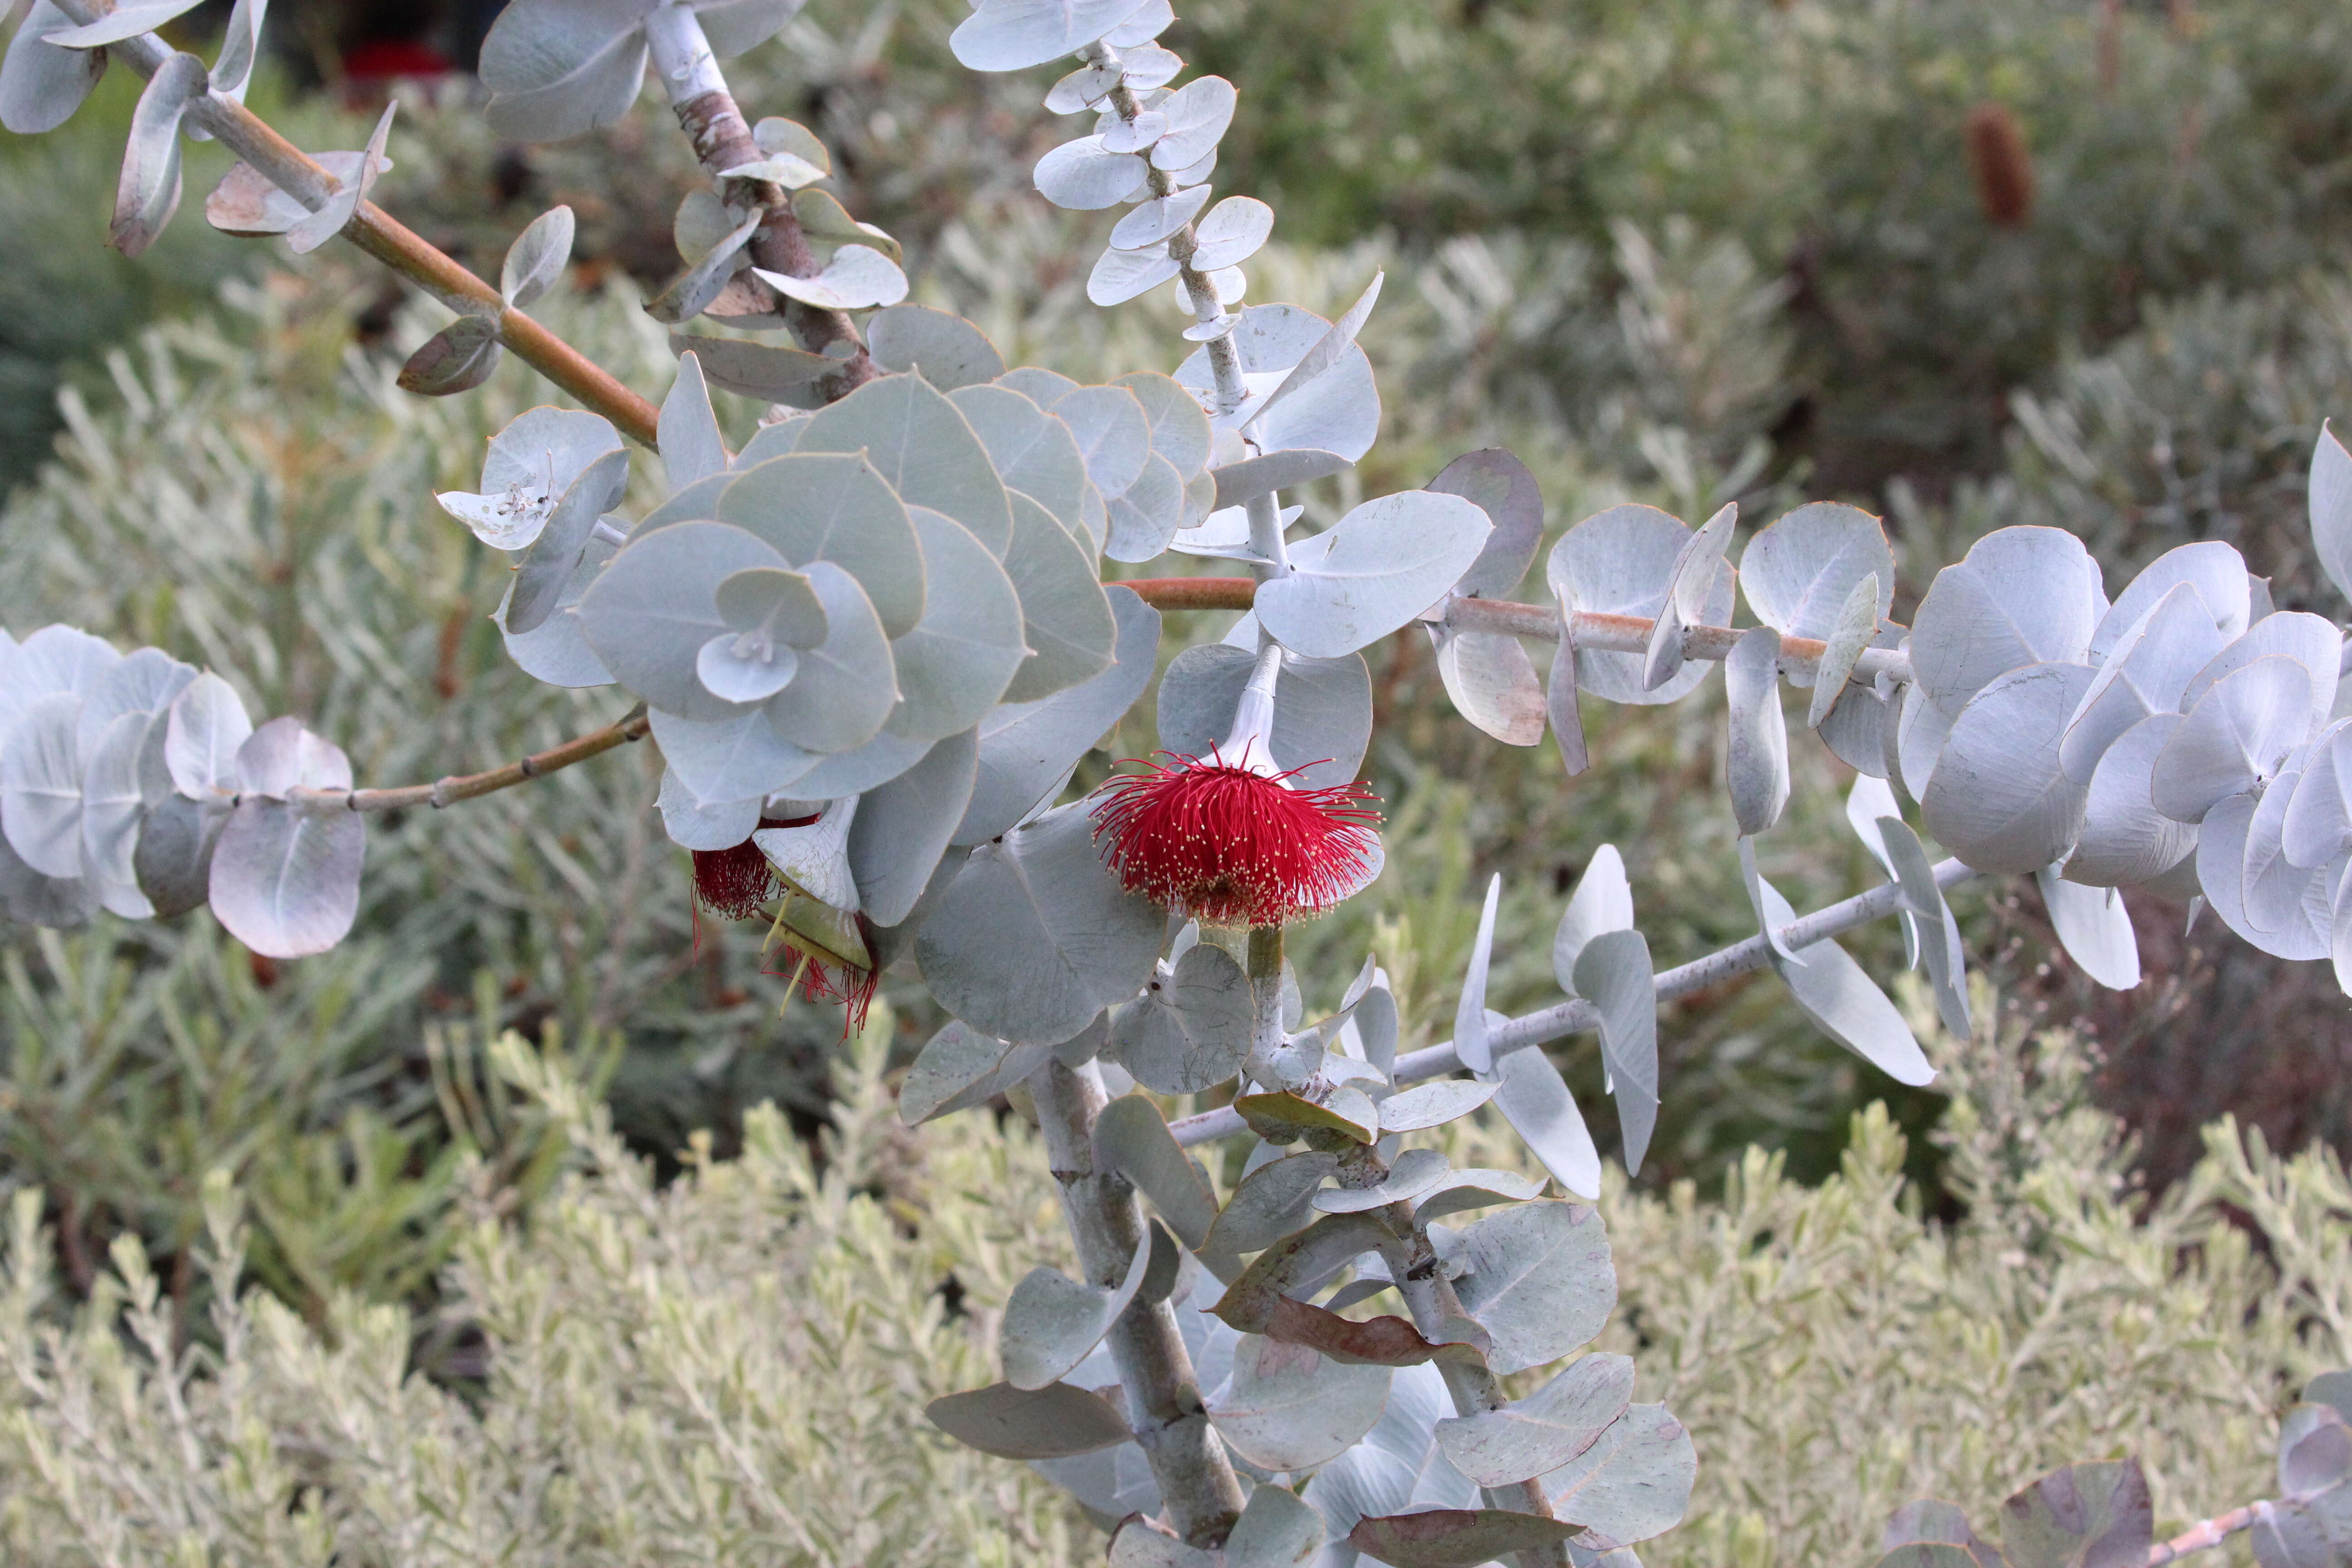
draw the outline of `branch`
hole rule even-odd
[[[617,722],[497,769],[471,775],[451,775],[428,784],[349,790],[297,790],[292,796],[322,811],[341,807],[358,812],[376,812],[427,805],[435,808],[494,793],[540,777],[644,738],[651,727],[642,702]]]
[[[1794,952],[1900,910],[1905,898],[1898,884],[1887,883],[1802,917],[1781,929],[1781,942]],[[1772,949],[1761,933],[1655,976],[1654,987],[1658,1002],[1669,1001],[1767,965]],[[1598,1012],[1590,1002],[1576,998],[1498,1025],[1490,1031],[1490,1046],[1495,1056],[1599,1027]],[[1178,1142],[1191,1146],[1247,1131],[1241,1115],[1225,1106],[1171,1122]],[[1391,1076],[1400,1084],[1455,1071],[1462,1066],[1450,1041],[1399,1057]],[[1933,868],[1938,887],[1948,889],[1978,875],[1957,859],[1946,859]]]
[[[1415,1216],[1411,1202],[1384,1205],[1381,1214],[1393,1238],[1378,1247],[1395,1289],[1405,1301],[1420,1334],[1433,1344],[1454,1339],[1455,1324],[1469,1317],[1443,1268],[1425,1225]],[[1472,1418],[1507,1407],[1510,1402],[1482,1348],[1456,1343],[1454,1353],[1437,1358],[1436,1363],[1458,1417]],[[1488,1506],[1549,1518],[1558,1517],[1539,1478],[1509,1486],[1480,1489]],[[1360,1191],[1385,1180],[1390,1171],[1373,1146],[1353,1145],[1339,1154],[1339,1181],[1342,1187]],[[1573,1559],[1565,1540],[1549,1548],[1531,1548],[1516,1554],[1522,1568],[1571,1568]]]
[[[1106,1336],[1126,1394],[1126,1412],[1179,1536],[1196,1547],[1221,1546],[1244,1504],[1237,1476],[1208,1419],[1194,1370],[1170,1303],[1131,1304]],[[1098,1068],[1092,1061],[1077,1070],[1051,1060],[1027,1081],[1084,1275],[1090,1283],[1117,1287],[1147,1236],[1132,1188],[1124,1178],[1095,1167],[1094,1124],[1107,1100]]]
[[[692,10],[680,5],[659,7],[648,16],[646,27],[653,68],[703,170],[718,184],[727,171],[757,163],[764,156],[727,84]],[[773,182],[738,180],[726,183],[747,195],[764,216],[748,247],[755,267],[791,277],[814,277],[820,269],[813,248],[791,205],[790,194]],[[780,299],[781,312],[802,349],[821,353],[838,343],[852,351],[840,360],[841,369],[824,379],[827,396],[836,399],[879,374],[847,312]]]
[[[2273,1506],[2269,1500],[2259,1500],[2220,1516],[2200,1522],[2177,1537],[2152,1545],[2146,1559],[2146,1568],[2158,1568],[2187,1554],[2217,1547],[2233,1533],[2251,1528],[2270,1513]]]
[[[1458,631],[1515,636],[1555,644],[1560,638],[1561,618],[1554,609],[1517,602],[1453,596],[1421,620]],[[1134,579],[1121,584],[1158,608],[1184,610],[1251,609],[1258,584],[1254,578],[1200,576]],[[1651,618],[1580,610],[1573,615],[1574,640],[1579,650],[1645,653],[1654,624]],[[1684,653],[1686,658],[1720,662],[1746,629],[1697,624],[1685,629]],[[1909,658],[1901,649],[1866,648],[1856,662],[1853,679],[1866,683],[1883,672],[1898,681],[1910,680]],[[1782,635],[1780,663],[1783,672],[1814,670],[1827,648],[1822,640]]]
[[[457,311],[496,320],[500,343],[570,395],[647,447],[655,445],[656,408],[546,328],[504,302],[499,290],[371,203],[362,202],[341,236]],[[217,92],[209,92],[188,110],[187,118],[305,206],[315,211],[341,187],[334,176],[242,104]],[[152,77],[173,52],[152,32],[108,47],[112,55],[143,78]],[[77,23],[89,24],[106,13],[91,0],[59,0],[59,8]]]

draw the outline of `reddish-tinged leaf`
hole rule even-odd
[[[1396,1568],[1474,1568],[1516,1552],[1547,1548],[1578,1532],[1575,1525],[1536,1515],[1492,1510],[1442,1510],[1360,1519],[1347,1539],[1351,1546]]]

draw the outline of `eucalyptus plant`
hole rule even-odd
[[[1891,621],[1895,563],[1877,519],[1835,502],[1801,506],[1734,546],[1735,506],[1694,527],[1653,507],[1618,506],[1569,528],[1549,553],[1540,604],[1517,599],[1545,533],[1534,479],[1508,452],[1477,451],[1299,540],[1282,493],[1351,468],[1379,434],[1381,398],[1359,337],[1381,279],[1335,320],[1247,295],[1272,209],[1211,185],[1236,93],[1156,42],[1175,19],[1165,0],[982,0],[949,42],[974,70],[1066,66],[1044,104],[1084,128],[1036,164],[1037,192],[1076,210],[1122,208],[1087,283],[1101,306],[1170,289],[1189,318],[1172,363],[1091,385],[1004,360],[971,322],[911,302],[898,244],[827,195],[828,149],[802,125],[742,115],[720,64],[782,30],[802,0],[514,0],[483,48],[490,124],[523,141],[592,133],[657,82],[710,180],[677,211],[680,273],[646,308],[675,331],[679,373],[656,407],[525,314],[569,258],[572,214],[554,208],[516,239],[492,288],[369,203],[393,115],[361,150],[302,154],[243,107],[264,6],[240,0],[210,65],[154,36],[196,0],[37,0],[0,67],[0,123],[35,132],[67,120],[111,59],[144,75],[111,232],[134,255],[177,209],[182,135],[218,138],[243,160],[205,203],[215,228],[309,248],[346,237],[454,310],[402,375],[419,394],[462,394],[515,353],[583,406],[530,410],[490,441],[477,489],[436,500],[514,569],[494,616],[518,665],[554,686],[623,688],[636,705],[606,728],[486,774],[362,788],[341,751],[290,716],[258,724],[218,676],[53,626],[0,646],[0,899],[18,921],[173,917],[202,905],[258,953],[320,952],[351,927],[373,811],[459,803],[651,735],[666,763],[659,809],[714,912],[764,920],[786,984],[860,1009],[883,971],[909,966],[953,1019],[921,1049],[900,1097],[909,1123],[1021,1092],[1041,1124],[1082,1272],[1032,1271],[1005,1309],[1000,1382],[933,1403],[935,1425],[980,1450],[1035,1464],[1107,1528],[1115,1564],[1615,1563],[1682,1518],[1696,1462],[1691,1436],[1664,1406],[1635,1403],[1630,1359],[1587,1352],[1616,1301],[1594,1141],[1543,1041],[1597,1030],[1630,1167],[1639,1169],[1658,1109],[1657,1002],[1768,967],[1822,1029],[1904,1084],[1935,1076],[1906,1017],[1834,939],[1892,915],[1954,1038],[1970,1035],[1964,951],[1944,889],[1973,876],[2034,875],[2068,952],[2107,985],[2140,977],[2123,888],[2191,897],[2267,952],[2352,963],[2352,736],[2337,692],[2344,634],[2320,616],[2281,612],[2229,544],[2185,544],[2108,597],[2099,563],[2059,529],[2004,529],[1936,575],[1908,627]],[[1305,1007],[1343,978],[1293,973],[1283,935],[1380,874],[1379,805],[1356,781],[1372,724],[1365,648],[1393,634],[1428,636],[1452,703],[1494,739],[1587,763],[1580,696],[1643,705],[1691,698],[1724,666],[1729,801],[1759,934],[1688,965],[1655,970],[1615,850],[1595,856],[1553,933],[1560,1002],[1514,1019],[1485,1005],[1501,878],[1490,884],[1449,1042],[1402,1055],[1390,978],[1369,957],[1328,1016]],[[1801,917],[1759,872],[1752,841],[1777,825],[1790,790],[1783,682],[1804,693],[1805,726],[1859,774],[1847,812],[1887,883]],[[1065,799],[1079,763],[1154,684],[1166,608],[1244,611],[1223,639],[1183,648],[1158,679],[1159,752],[1091,797]],[[2352,456],[2324,433],[2310,476],[2313,542],[2332,583],[2352,594]],[[1423,1133],[1491,1104],[1551,1178],[1453,1167]],[[2352,1529],[2299,1479],[2264,1526],[2303,1563],[2352,1563]],[[1895,1547],[1991,1562],[1956,1515],[1918,1516]],[[1248,576],[1103,577],[1170,553],[1241,563]],[[2326,1397],[2289,1416],[2297,1456],[2343,1447]],[[763,405],[758,434],[730,451],[711,389]],[[635,518],[620,510],[643,450],[658,456],[661,500]],[[1227,1194],[1186,1149],[1245,1136]],[[1230,1089],[1230,1102],[1171,1122],[1156,1100]],[[2016,1563],[2131,1561],[2097,1550],[2011,1550]],[[1347,1314],[1392,1295],[1404,1315]]]

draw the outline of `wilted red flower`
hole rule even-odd
[[[762,970],[768,975],[787,978],[791,983],[785,1000],[788,1005],[793,989],[817,1002],[841,1003],[845,1007],[844,1037],[863,1026],[878,984],[877,973],[831,955],[803,950],[789,941],[780,941],[773,951],[774,964]]]
[[[878,973],[856,961],[866,956],[863,917],[831,910],[826,920],[838,922],[842,930],[825,939],[857,952],[856,959],[832,952],[812,942],[793,942],[780,934],[792,927],[784,921],[795,900],[805,910],[825,910],[786,883],[751,837],[740,844],[726,849],[691,852],[698,905],[725,918],[746,921],[764,914],[766,905],[782,897],[787,904],[766,952],[774,961],[762,973],[790,980],[786,1003],[794,992],[819,1002],[839,1002],[846,1007],[845,1033],[861,1026],[878,985]],[[803,826],[818,820],[810,816],[786,819],[761,818],[760,829]]]
[[[1266,926],[1320,910],[1357,889],[1374,865],[1379,800],[1360,783],[1311,788],[1290,783],[1303,768],[1276,774],[1225,761],[1216,747],[1206,759],[1164,752],[1140,763],[1150,771],[1116,777],[1102,787],[1093,813],[1105,859],[1127,888],[1211,924]]]

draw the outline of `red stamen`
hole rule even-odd
[[[1104,785],[1093,812],[1105,860],[1128,889],[1213,925],[1269,925],[1323,910],[1356,889],[1370,868],[1380,815],[1378,799],[1360,783],[1310,788],[1287,784],[1303,769],[1271,776],[1228,764],[1213,748],[1209,761],[1162,751],[1165,762],[1134,759],[1150,771],[1115,778]]]
[[[728,919],[747,920],[759,916],[762,906],[777,896],[780,889],[772,868],[749,836],[743,842],[727,849],[691,852],[694,884],[700,906]],[[760,819],[759,829],[803,826],[817,820],[814,816],[792,819]]]

